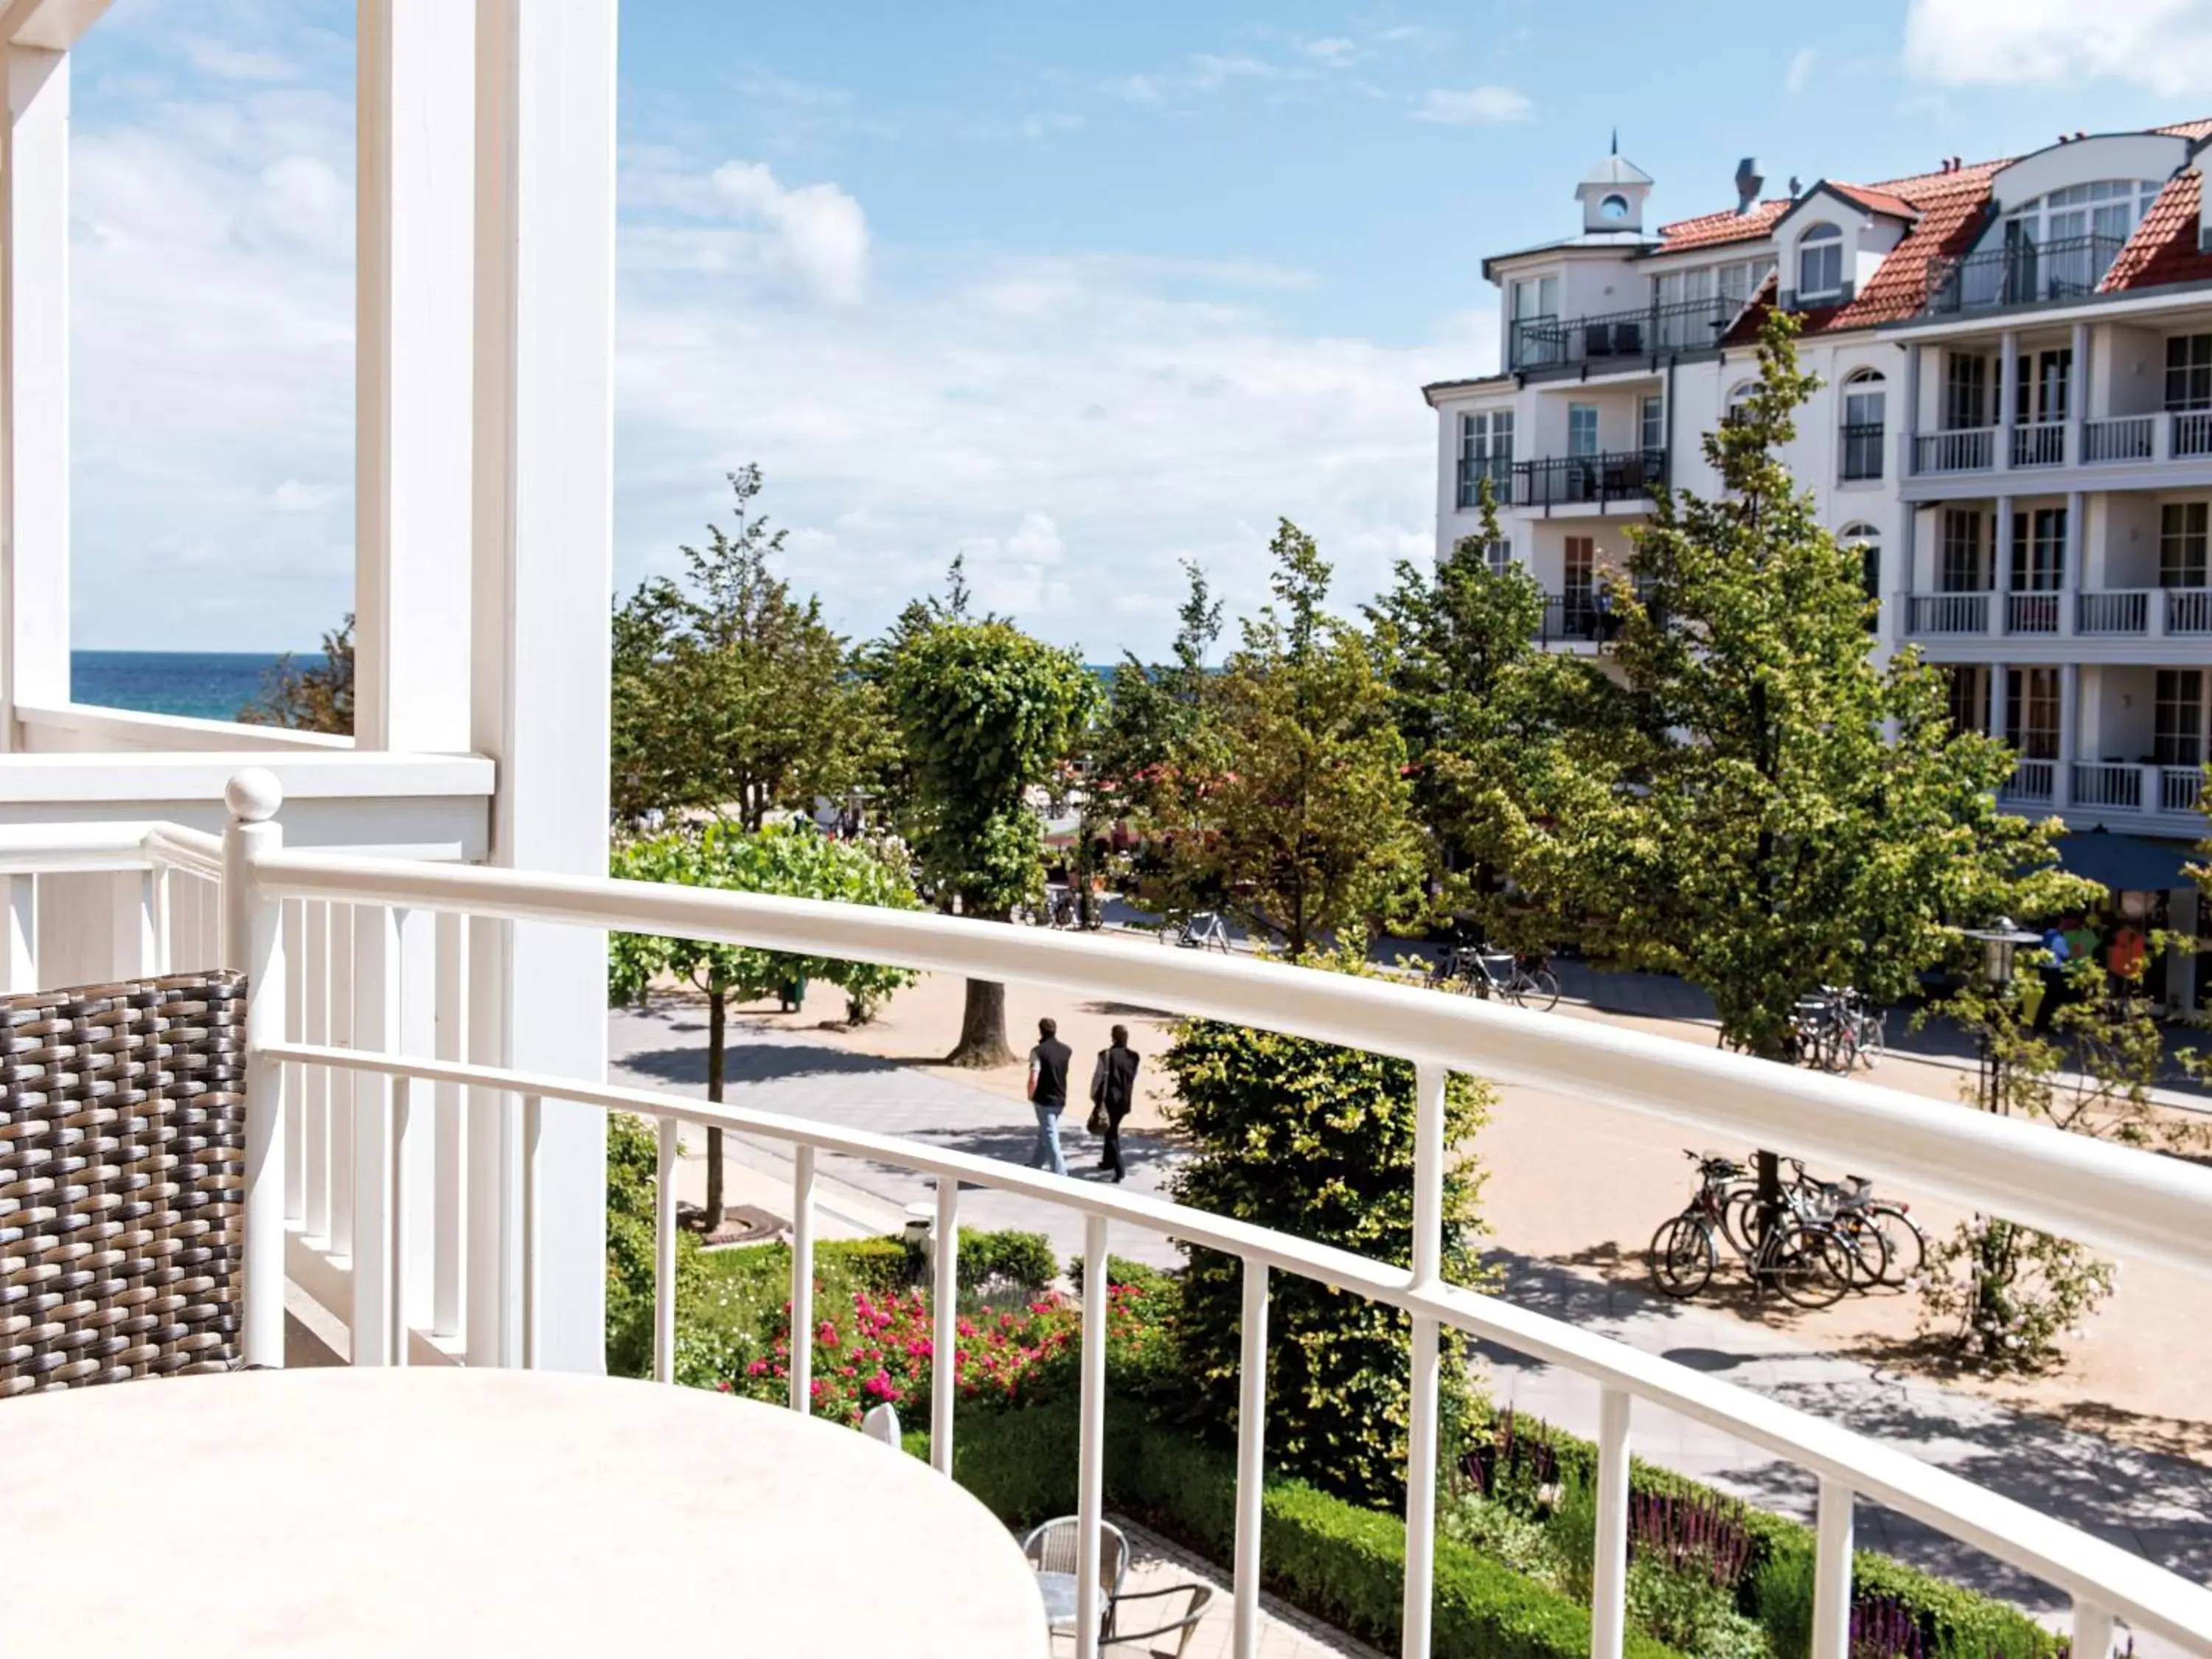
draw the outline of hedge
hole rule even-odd
[[[1034,1294],[1050,1285],[1059,1264],[1046,1235],[1013,1231],[987,1231],[963,1228],[959,1233],[959,1279],[964,1289],[981,1290],[987,1286]],[[913,1249],[896,1235],[848,1240],[817,1240],[814,1245],[817,1278],[848,1278],[854,1287],[877,1296],[893,1294],[923,1282],[927,1277]],[[710,1267],[725,1261],[744,1263],[721,1271],[773,1271],[788,1276],[789,1245],[780,1243],[708,1254]],[[758,1267],[763,1261],[780,1263],[773,1270]]]
[[[1853,1558],[1854,1600],[1894,1601],[1918,1623],[1928,1659],[2057,1659],[2061,1639],[2022,1610],[1875,1552],[1860,1551]],[[1805,1659],[1809,1649],[1814,1530],[1802,1522],[1747,1504],[1741,1516],[1753,1543],[1741,1590],[1740,1609],[1767,1628],[1777,1659]],[[1567,1478],[1594,1483],[1598,1454],[1593,1443],[1526,1419],[1529,1434],[1549,1443]],[[1635,1494],[1698,1500],[1712,1496],[1715,1490],[1692,1479],[1639,1461],[1632,1462],[1631,1488]]]
[[[1270,1480],[1263,1499],[1262,1572],[1268,1589],[1318,1619],[1389,1649],[1399,1643],[1402,1607],[1406,1528],[1401,1518],[1343,1502],[1295,1480]],[[1232,1553],[1236,1491],[1234,1456],[1188,1434],[1154,1423],[1134,1407],[1108,1402],[1105,1486],[1115,1506],[1218,1560]],[[1432,1651],[1441,1659],[1587,1659],[1591,1622],[1586,1607],[1450,1540],[1437,1540]],[[1073,1400],[1024,1409],[971,1415],[962,1420],[954,1437],[956,1480],[1010,1525],[1024,1526],[1074,1510],[1078,1431]],[[1626,1659],[1676,1659],[1671,1650],[1632,1631],[1625,1642]],[[908,1436],[908,1449],[927,1455],[927,1433]]]

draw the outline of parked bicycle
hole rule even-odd
[[[1854,1247],[1870,1283],[1905,1287],[1922,1272],[1926,1253],[1926,1237],[1909,1215],[1909,1206],[1903,1202],[1877,1198],[1866,1177],[1847,1176],[1842,1182],[1823,1182],[1808,1175],[1802,1160],[1788,1158],[1793,1175],[1791,1186],[1816,1212],[1824,1215]]]
[[[1199,911],[1180,920],[1170,916],[1158,933],[1161,944],[1190,949],[1217,950],[1224,954],[1231,953],[1231,943],[1223,918],[1218,911]]]
[[[1749,1176],[1744,1165],[1714,1154],[1684,1153],[1698,1168],[1699,1183],[1684,1210],[1656,1230],[1646,1259],[1656,1289],[1677,1300],[1697,1295],[1709,1285],[1718,1265],[1722,1243],[1743,1261],[1759,1295],[1772,1290],[1796,1305],[1814,1310],[1831,1306],[1850,1290],[1861,1270],[1856,1250],[1832,1223],[1819,1217],[1794,1189],[1785,1188],[1779,1204],[1770,1208],[1757,1205],[1756,1186],[1752,1186],[1754,1210],[1731,1227],[1729,1207]]]
[[[1548,1012],[1559,1000],[1559,987],[1545,958],[1540,954],[1521,956],[1478,946],[1455,946],[1443,951],[1431,969],[1427,981],[1430,988],[1468,994],[1486,1000],[1493,994],[1520,1006]]]
[[[1849,988],[1824,987],[1820,993],[1798,1000],[1785,1047],[1790,1063],[1803,1064],[1844,1074],[1862,1065],[1872,1069],[1884,1054],[1882,1013],[1869,1000]]]

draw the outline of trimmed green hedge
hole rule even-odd
[[[1905,1608],[1919,1624],[1929,1659],[2057,1659],[2062,1642],[2023,1611],[1875,1552],[1860,1551],[1854,1557],[1853,1583],[1855,1600],[1893,1601]],[[1811,1527],[1747,1504],[1741,1516],[1753,1543],[1740,1601],[1741,1610],[1768,1629],[1777,1659],[1805,1659],[1809,1649],[1814,1534]],[[1565,1478],[1594,1485],[1598,1455],[1594,1443],[1526,1419],[1532,1437],[1543,1438],[1553,1449]],[[1674,1472],[1635,1460],[1632,1464],[1631,1492],[1656,1497],[1701,1498],[1715,1489]]]
[[[1266,1486],[1261,1567],[1268,1589],[1318,1618],[1389,1649],[1397,1646],[1401,1627],[1405,1544],[1403,1520],[1346,1503],[1297,1480],[1273,1480]],[[1117,1402],[1109,1402],[1105,1479],[1109,1499],[1121,1509],[1218,1560],[1229,1559],[1233,1546],[1236,1483],[1233,1456]],[[1432,1650],[1441,1659],[1587,1659],[1591,1635],[1588,1609],[1485,1557],[1447,1540],[1438,1540]],[[1077,1416],[1072,1399],[1046,1406],[963,1418],[955,1436],[955,1478],[1002,1519],[1021,1527],[1075,1509]],[[1625,1648],[1629,1659],[1674,1659],[1671,1650],[1632,1632]],[[908,1449],[927,1455],[927,1436],[910,1435]]]

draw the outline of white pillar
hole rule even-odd
[[[2079,594],[2083,586],[2083,566],[2086,546],[2086,493],[2077,490],[2068,493],[2066,503],[2066,524],[2062,557],[2059,628],[2061,636],[2072,637],[2076,629]]]
[[[2016,551],[2014,532],[2014,499],[2007,495],[1996,499],[1990,632],[2001,635],[2007,631],[2009,594],[2012,589]]]
[[[15,707],[66,702],[70,692],[69,188],[70,68],[65,52],[0,44],[5,74],[6,120],[0,124],[0,605],[5,607],[4,632],[0,632],[0,750],[15,747]]]
[[[2091,329],[2087,322],[2077,322],[2072,329],[2069,370],[2067,384],[2065,458],[2067,465],[2080,465],[2085,459],[2081,434],[2087,410],[2087,388],[2092,347]]]
[[[1999,472],[2009,469],[2012,464],[2012,449],[2018,399],[2018,333],[2008,331],[2001,336],[2002,357],[1998,379],[1999,405],[1996,414],[1993,465]]]
[[[1990,721],[1987,735],[2002,740],[2006,733],[2008,665],[1999,662],[1989,665],[1989,697]]]
[[[246,974],[246,1164],[241,1218],[243,1233],[239,1356],[248,1366],[282,1368],[285,1362],[285,1170],[288,1162],[284,1064],[262,1057],[264,1048],[284,1042],[286,971],[281,901],[261,896],[252,873],[256,858],[282,850],[283,835],[273,820],[283,799],[276,778],[266,770],[251,768],[230,778],[224,794],[230,817],[224,844],[221,957],[224,966]]]
[[[2077,744],[2080,664],[2068,661],[2060,668],[2060,723],[2058,756],[2053,769],[2053,808],[2063,811],[2071,805],[2073,769]]]
[[[475,17],[452,0],[359,0],[357,9],[356,541],[356,738],[362,749],[457,751],[468,748],[472,279],[476,179],[473,173]]]
[[[597,877],[607,869],[608,605],[611,586],[612,359],[617,0],[477,0],[477,193],[471,746],[498,763],[491,842],[495,865]],[[527,1070],[601,1080],[605,1066],[605,937],[593,931],[534,923],[485,928],[487,950],[470,955],[497,1018],[472,1024],[472,1052]],[[605,1115],[595,1109],[548,1101],[543,1108],[540,1364],[551,1368],[595,1372],[604,1365]]]

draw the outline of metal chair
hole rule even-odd
[[[1153,1659],[1183,1659],[1193,1636],[1216,1593],[1211,1586],[1193,1583],[1118,1595],[1114,1601],[1116,1613],[1125,1613],[1136,1603],[1178,1596],[1188,1597],[1181,1616],[1153,1628],[1133,1632],[1117,1632],[1106,1640],[1105,1645],[1113,1649],[1133,1647]],[[1162,1638],[1175,1638],[1172,1647],[1156,1646]],[[1163,1610],[1162,1617],[1174,1609],[1170,1601]]]
[[[1077,1577],[1079,1561],[1080,1527],[1079,1516],[1063,1516],[1049,1520],[1033,1529],[1023,1541],[1022,1550],[1036,1571],[1046,1607],[1049,1626],[1055,1634],[1074,1632],[1078,1615]],[[1113,1640],[1115,1609],[1127,1569],[1129,1552],[1125,1535],[1113,1524],[1101,1522],[1097,1572],[1105,1605],[1101,1615],[1101,1641]]]
[[[878,1441],[896,1451],[902,1449],[899,1421],[895,1408],[887,1402],[874,1407],[864,1415],[860,1430],[864,1437]]]
[[[0,1230],[10,1269],[0,1281],[0,1397],[152,1376],[228,1371],[239,1364],[246,1142],[243,976],[216,971],[0,998]]]

